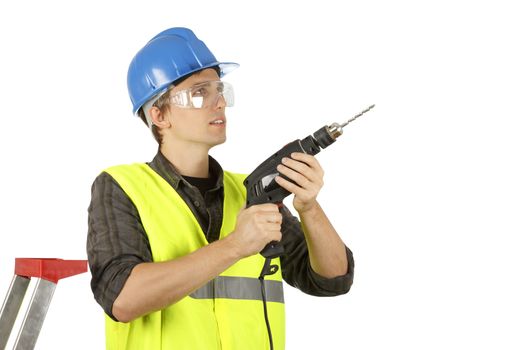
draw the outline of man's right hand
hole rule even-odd
[[[282,216],[277,205],[268,203],[268,204],[255,205],[248,208],[241,209],[237,217],[236,229],[227,237],[234,243],[240,256],[245,257],[259,253],[266,245],[272,241],[280,241],[282,236],[281,231]]]

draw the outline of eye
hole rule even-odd
[[[208,93],[207,89],[203,88],[198,88],[192,91],[192,97],[205,97]]]

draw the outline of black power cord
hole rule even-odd
[[[259,280],[261,285],[261,289],[263,304],[265,320],[270,344],[270,350],[274,350],[273,344],[273,340],[268,315],[267,306],[266,293],[264,283],[264,277],[266,276],[275,274],[278,270],[278,265],[271,265],[271,258],[266,258],[263,268],[259,277]]]

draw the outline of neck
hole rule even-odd
[[[179,147],[170,147],[164,144],[160,148],[161,153],[169,160],[181,175],[186,176],[202,178],[205,178],[209,177],[209,161],[208,154],[209,148],[187,146],[183,148]]]

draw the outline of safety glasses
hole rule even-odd
[[[220,81],[209,81],[207,82],[199,83],[187,89],[176,91],[170,91],[169,102],[181,108],[207,108],[211,106],[215,106],[222,95],[228,108],[234,105],[234,94],[232,85],[226,82]]]

